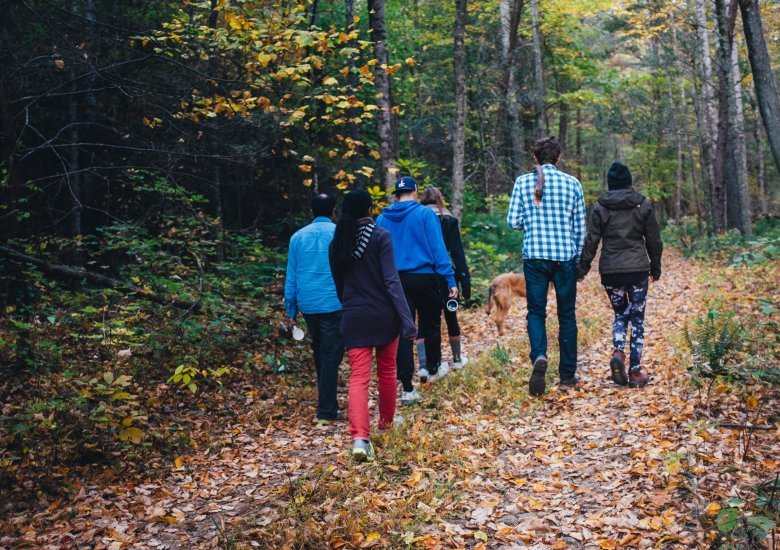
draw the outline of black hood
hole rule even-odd
[[[608,191],[600,196],[598,201],[601,205],[609,209],[628,209],[635,208],[640,205],[645,199],[645,197],[633,189],[619,189]]]

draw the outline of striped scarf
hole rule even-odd
[[[369,223],[363,226],[357,231],[355,246],[351,255],[354,261],[360,260],[365,252],[367,245],[374,230],[375,225],[373,223]]]

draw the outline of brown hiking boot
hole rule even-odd
[[[628,384],[630,388],[644,387],[649,381],[649,376],[645,373],[641,371],[634,372],[629,372],[629,379]]]
[[[620,350],[614,350],[610,365],[611,373],[613,382],[618,385],[623,386],[627,385],[628,381],[626,376],[625,365],[625,353]]]

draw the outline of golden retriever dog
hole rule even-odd
[[[489,288],[487,307],[487,313],[489,316],[494,306],[496,310],[494,318],[498,331],[499,335],[503,335],[504,331],[504,326],[512,300],[514,296],[522,297],[526,297],[526,283],[523,275],[515,273],[506,273],[498,276],[493,280]]]

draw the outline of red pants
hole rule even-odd
[[[355,439],[369,439],[370,429],[370,418],[368,408],[368,391],[371,374],[373,347],[348,349],[351,371],[348,393],[348,412],[351,436]],[[396,358],[398,343],[398,338],[383,346],[375,348],[377,357],[377,371],[379,395],[379,429],[386,429],[392,426],[396,403]]]

